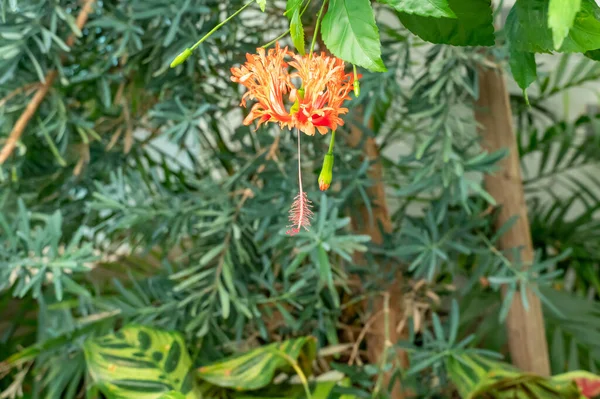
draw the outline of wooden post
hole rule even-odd
[[[355,231],[369,235],[373,244],[380,246],[383,242],[382,228],[386,232],[391,232],[392,225],[386,201],[384,184],[382,180],[383,170],[377,145],[374,138],[370,137],[363,140],[363,131],[359,128],[353,125],[348,141],[351,146],[356,147],[363,142],[363,153],[365,158],[373,162],[368,172],[369,176],[375,183],[367,189],[367,193],[372,203],[372,221],[365,206],[360,207],[353,216],[352,225]],[[389,348],[402,338],[406,338],[405,331],[397,333],[396,328],[403,316],[402,276],[400,274],[383,295],[374,300],[371,312],[373,318],[370,322],[370,327],[366,336],[367,352],[370,363],[380,365],[381,357],[385,355]],[[400,383],[395,383],[390,394],[390,399],[403,399],[404,395]],[[408,367],[408,358],[406,353],[398,351],[403,368]],[[390,384],[391,372],[384,377],[384,388]],[[363,257],[358,254],[354,257],[357,263],[364,263]]]
[[[496,223],[498,228],[514,215],[518,216],[517,222],[499,240],[499,246],[503,249],[521,247],[521,257],[524,262],[531,262],[534,255],[523,188],[517,144],[514,132],[509,96],[501,70],[481,69],[479,73],[479,98],[476,104],[475,116],[482,128],[483,146],[490,152],[505,148],[509,149],[509,154],[500,164],[500,168],[496,173],[485,176],[485,187],[497,202],[500,210]],[[507,317],[507,322],[509,349],[513,364],[525,371],[545,376],[550,375],[550,367],[541,302],[529,289],[527,295],[529,310],[525,310],[520,295],[515,295]]]

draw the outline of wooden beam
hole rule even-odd
[[[509,150],[509,155],[500,162],[500,168],[496,173],[485,176],[485,185],[487,190],[497,202],[500,209],[496,223],[497,229],[515,215],[519,216],[517,222],[499,240],[500,249],[521,248],[521,259],[525,262],[532,262],[534,254],[523,187],[517,143],[514,131],[509,96],[502,71],[497,69],[480,69],[479,74],[479,98],[476,104],[475,116],[482,128],[483,147],[490,152],[505,148]],[[527,296],[529,309],[525,310],[520,295],[515,295],[507,317],[507,328],[509,349],[513,364],[525,371],[545,376],[550,375],[550,367],[542,308],[539,298],[528,289]]]
[[[383,169],[377,144],[373,137],[368,137],[363,140],[363,130],[353,125],[347,142],[353,147],[358,147],[362,142],[363,156],[373,163],[367,174],[375,183],[366,190],[371,202],[372,212],[372,219],[369,215],[367,207],[363,205],[353,215],[352,222],[353,230],[370,236],[372,244],[379,245],[383,244],[383,233],[389,233],[393,229],[385,196],[385,188],[383,182]],[[365,303],[366,308],[371,310],[372,319],[366,338],[368,362],[376,365],[382,363],[382,357],[401,339],[407,338],[406,331],[395,331],[403,316],[403,307],[402,276],[399,272],[394,282],[381,282],[381,284],[390,286],[381,297],[375,298],[369,309],[369,303]],[[400,383],[395,383],[390,393],[390,399],[403,399],[405,396]],[[397,351],[402,367],[408,368],[408,357],[405,351]],[[383,391],[388,388],[393,373],[387,373],[384,377],[382,387]],[[359,254],[355,254],[355,260],[358,264],[365,263],[365,259]]]

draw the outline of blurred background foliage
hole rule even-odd
[[[0,0],[0,144],[52,69],[59,76],[10,157],[0,168],[0,398],[28,397],[69,398],[100,395],[95,364],[90,365],[95,341],[100,347],[115,338],[99,338],[129,324],[179,332],[175,340],[189,356],[182,367],[203,367],[230,355],[294,337],[314,336],[318,350],[310,359],[317,375],[335,371],[345,374],[345,387],[326,390],[325,397],[388,397],[382,375],[390,370],[415,397],[449,397],[465,390],[462,366],[474,369],[473,390],[483,377],[480,367],[503,370],[508,364],[504,321],[511,299],[530,286],[542,300],[554,374],[575,370],[597,371],[600,364],[600,224],[595,216],[600,206],[600,180],[596,174],[600,157],[600,114],[595,110],[578,115],[566,115],[548,103],[554,97],[567,103],[570,90],[588,86],[600,77],[600,64],[578,55],[563,55],[557,66],[538,70],[539,79],[529,90],[530,108],[520,93],[511,96],[537,261],[525,274],[518,261],[495,246],[502,231],[494,232],[495,202],[482,186],[482,173],[492,173],[505,152],[484,153],[479,145],[472,105],[479,93],[477,68],[504,67],[507,49],[501,44],[492,49],[500,65],[491,65],[482,49],[428,45],[399,26],[396,15],[377,9],[384,61],[389,71],[377,75],[364,70],[360,97],[349,102],[351,110],[339,132],[332,188],[325,194],[318,192],[317,178],[328,138],[313,137],[303,141],[305,187],[316,211],[312,230],[292,239],[286,236],[287,210],[296,192],[295,138],[285,130],[241,126],[240,89],[230,81],[229,67],[288,29],[281,4],[274,2],[261,14],[255,6],[208,38],[185,65],[169,70],[171,60],[242,4],[235,1],[189,0],[98,0],[81,31],[74,22],[82,3],[74,0]],[[368,363],[364,337],[371,315],[361,303],[380,298],[388,283],[402,284],[404,317],[396,327],[407,339],[393,344],[380,364]],[[360,221],[374,223],[369,160],[349,137],[356,130],[377,141],[393,228],[377,246],[362,231]],[[400,347],[411,357],[409,369],[398,368]],[[304,24],[309,27],[319,7],[310,5]],[[206,397],[228,397],[230,391],[203,391]],[[65,43],[70,34],[78,38],[72,48]],[[506,286],[509,293],[502,300],[499,287]]]

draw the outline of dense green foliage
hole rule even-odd
[[[472,389],[497,388],[498,379],[486,369],[507,367],[504,320],[512,299],[529,287],[543,300],[554,374],[581,369],[595,372],[600,365],[599,238],[600,182],[594,173],[599,163],[600,114],[561,116],[547,103],[600,78],[600,64],[590,59],[600,47],[600,12],[592,0],[581,0],[579,13],[565,13],[557,1],[520,0],[510,13],[505,30],[493,31],[493,10],[486,0],[389,0],[371,4],[366,0],[330,0],[323,14],[322,2],[287,1],[287,12],[276,2],[258,0],[196,47],[185,63],[170,69],[171,61],[244,4],[236,1],[190,0],[98,0],[81,31],[74,23],[82,4],[74,0],[0,0],[0,146],[4,146],[15,124],[50,71],[57,71],[57,78],[0,171],[0,398],[17,396],[58,398],[105,397],[142,397],[232,397],[219,372],[242,351],[250,362],[265,362],[272,370],[253,379],[240,368],[244,387],[269,397],[307,397],[304,384],[271,385],[276,373],[299,376],[298,369],[321,375],[337,370],[349,379],[309,387],[314,398],[388,396],[383,375],[389,372],[419,397],[450,397],[467,366]],[[302,146],[305,187],[316,211],[312,230],[287,238],[287,210],[297,191],[296,136],[271,125],[257,129],[241,125],[240,91],[228,69],[290,28],[281,42],[299,47],[310,43],[317,16],[322,14],[321,41],[334,55],[363,68],[360,96],[351,98],[345,126],[338,131],[332,187],[321,194],[316,181],[330,137],[307,137]],[[529,100],[517,93],[512,99],[537,260],[525,271],[515,249],[500,251],[496,241],[510,225],[494,232],[495,202],[482,185],[481,174],[493,172],[506,151],[482,152],[473,112],[480,68],[503,68],[509,62],[516,81],[523,89],[530,86]],[[368,363],[363,330],[373,315],[370,304],[401,280],[406,316],[396,328],[406,332],[404,341],[393,342],[380,363]],[[375,245],[364,232],[380,205],[371,198],[373,162],[382,166],[392,229],[383,233],[383,243]],[[582,52],[589,56],[564,54],[556,68],[537,67],[534,52]],[[510,387],[553,385],[548,380],[529,379],[503,373]],[[292,337],[302,344],[282,357],[267,351]],[[374,160],[364,156],[362,146],[373,137],[380,155]],[[410,368],[400,369],[399,347],[410,355]],[[353,131],[363,135],[358,146],[349,139]],[[115,379],[111,359],[120,365]]]

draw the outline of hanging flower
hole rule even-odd
[[[314,135],[316,130],[325,135],[330,129],[334,130],[344,124],[340,116],[349,110],[342,107],[344,101],[351,98],[347,96],[354,86],[354,75],[344,71],[344,63],[341,59],[325,55],[308,54],[304,56],[296,55],[286,48],[281,49],[278,44],[267,52],[261,48],[257,49],[257,54],[253,55],[247,54],[247,62],[240,67],[231,69],[232,80],[245,86],[248,90],[242,98],[241,105],[247,107],[246,99],[256,100],[243,124],[248,125],[258,118],[258,126],[267,122],[279,123],[281,128],[296,128],[308,135]],[[299,78],[301,84],[299,88],[293,85],[292,79]],[[285,58],[292,58],[289,64]]]
[[[293,116],[294,126],[308,135],[314,135],[316,129],[322,134],[326,134],[329,129],[335,130],[344,123],[340,115],[347,113],[349,109],[341,107],[344,101],[350,99],[348,95],[353,88],[354,78],[353,74],[344,72],[344,62],[340,59],[322,54],[318,55],[310,55],[302,56],[294,55],[294,60],[290,62],[290,66],[296,69],[290,76],[301,78],[303,91],[302,96],[296,96],[298,101],[298,110]],[[297,91],[291,91],[292,100],[296,100],[295,95]]]
[[[232,81],[239,83],[247,88],[240,105],[246,108],[248,99],[256,101],[242,123],[249,125],[258,118],[258,126],[270,122],[279,124],[281,128],[298,129],[298,170],[299,192],[295,198],[290,210],[288,235],[295,235],[303,229],[308,230],[312,216],[311,205],[302,186],[300,142],[301,132],[311,136],[317,131],[321,134],[327,134],[330,129],[334,132],[319,183],[322,191],[330,186],[333,161],[333,138],[337,127],[345,124],[339,115],[347,113],[349,109],[341,107],[346,99],[350,99],[349,92],[355,88],[355,73],[346,73],[344,62],[340,59],[322,54],[296,55],[286,47],[282,50],[278,43],[275,48],[266,51],[262,48],[257,49],[257,54],[247,54],[245,63],[238,68],[231,68]],[[300,83],[299,87],[292,82]]]
[[[239,68],[231,68],[232,75],[231,80],[245,86],[248,90],[243,96],[240,105],[246,107],[246,100],[249,99],[258,101],[252,106],[249,114],[243,121],[244,125],[250,125],[254,119],[258,119],[258,126],[266,122],[278,122],[282,128],[286,127],[291,128],[292,118],[290,114],[286,109],[284,103],[284,96],[294,89],[288,71],[288,65],[283,58],[294,55],[287,48],[281,49],[278,44],[275,49],[269,49],[267,54],[263,48],[258,48],[256,55],[246,54],[247,62]]]

